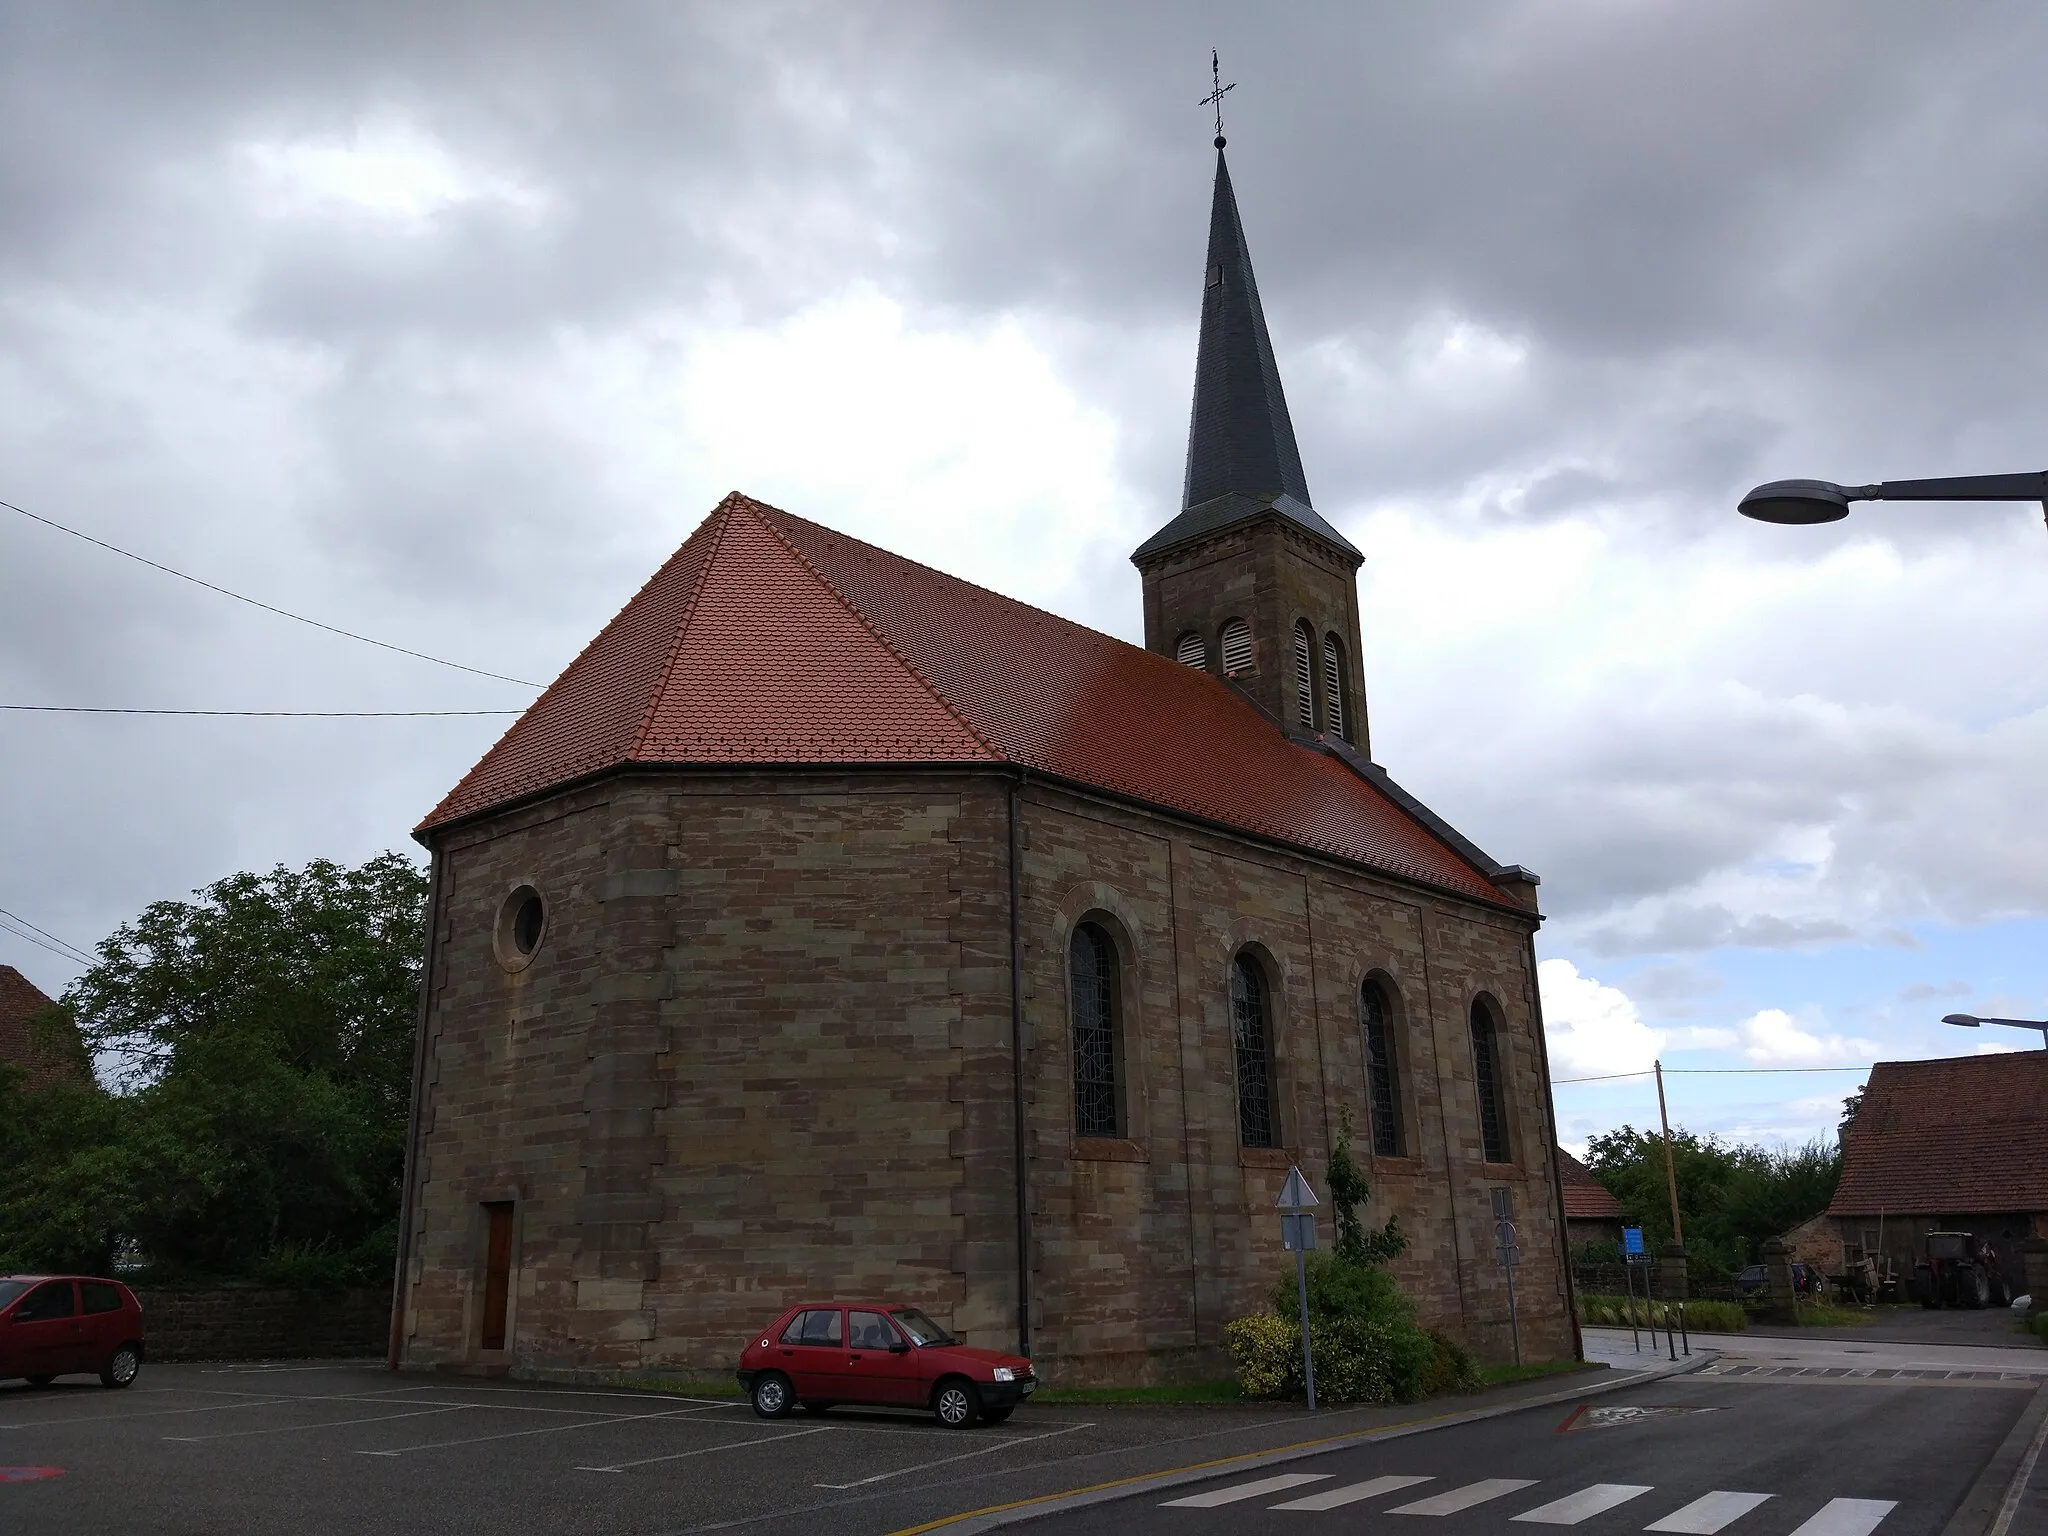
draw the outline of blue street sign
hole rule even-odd
[[[1646,1256],[1646,1252],[1641,1227],[1625,1227],[1623,1234],[1623,1246],[1625,1255],[1631,1258]]]

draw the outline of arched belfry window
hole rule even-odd
[[[1392,1025],[1392,1009],[1387,989],[1377,980],[1367,980],[1360,991],[1360,1015],[1366,1064],[1373,1149],[1378,1156],[1395,1157],[1405,1155],[1400,1120],[1400,1099]]]
[[[1335,634],[1326,634],[1323,643],[1323,655],[1325,714],[1328,732],[1347,740],[1351,739],[1345,715],[1345,672],[1342,645]]]
[[[1206,669],[1207,661],[1206,645],[1201,635],[1193,630],[1181,635],[1175,646],[1175,659],[1184,665],[1197,669]]]
[[[1294,674],[1298,723],[1305,730],[1313,730],[1315,726],[1314,680],[1312,658],[1313,639],[1308,624],[1298,621],[1294,628],[1293,647]]]
[[[1116,1137],[1123,1134],[1117,1041],[1118,958],[1110,937],[1094,922],[1076,926],[1070,944],[1070,989],[1075,1107],[1075,1135],[1085,1137]]]
[[[1255,960],[1242,953],[1233,961],[1230,979],[1241,1145],[1251,1148],[1271,1148],[1280,1144],[1274,1102],[1269,1012],[1266,979]]]
[[[1482,1001],[1475,1001],[1471,1009],[1470,1024],[1475,1084],[1479,1110],[1483,1157],[1489,1163],[1506,1163],[1510,1161],[1499,1045],[1493,1015]]]
[[[1251,670],[1254,658],[1252,635],[1247,622],[1241,619],[1233,619],[1224,626],[1220,639],[1221,660],[1225,674],[1230,675]]]

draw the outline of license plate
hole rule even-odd
[[[1021,1389],[1022,1395],[1028,1396],[1035,1390],[1036,1384],[1035,1380],[1027,1380],[1022,1384]]]

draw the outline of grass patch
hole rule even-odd
[[[1504,1385],[1554,1375],[1604,1369],[1599,1363],[1570,1360],[1530,1363],[1518,1366],[1510,1364],[1478,1367],[1479,1377],[1488,1386]]]
[[[1859,1309],[1844,1308],[1823,1303],[1801,1303],[1797,1310],[1798,1324],[1803,1327],[1840,1327],[1865,1325],[1875,1320],[1875,1313]]]
[[[1677,1312],[1668,1303],[1635,1297],[1632,1304],[1623,1296],[1582,1293],[1577,1297],[1579,1318],[1582,1325],[1609,1327],[1630,1327],[1632,1317],[1637,1327],[1664,1326],[1668,1314],[1672,1326],[1679,1326]],[[1691,1331],[1726,1333],[1746,1331],[1749,1317],[1739,1303],[1689,1299],[1684,1305],[1684,1328]]]
[[[1232,1403],[1245,1401],[1243,1391],[1235,1378],[1178,1385],[1160,1386],[1081,1388],[1044,1388],[1033,1394],[1031,1402],[1077,1405],[1098,1404],[1165,1404]]]

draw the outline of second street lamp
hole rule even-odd
[[[1942,1022],[1956,1026],[1976,1028],[1986,1024],[2006,1026],[2041,1031],[2044,1038],[2044,1049],[2048,1049],[2048,1021],[2024,1020],[1975,1016],[1959,1013],[1944,1016]]]
[[[2048,515],[2048,471],[2017,474],[1968,476],[1883,482],[1849,487],[1825,481],[1796,479],[1771,482],[1751,490],[1738,505],[1741,514],[1765,522],[1800,525],[1837,521],[1847,516],[1852,502],[1874,500],[1952,501],[2035,501],[2043,503],[2044,515]]]

